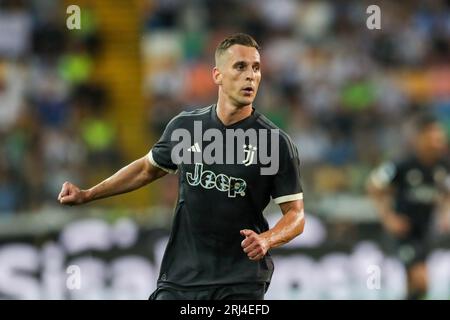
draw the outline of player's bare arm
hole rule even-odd
[[[241,231],[241,235],[246,237],[241,244],[244,251],[248,256],[250,260],[258,260],[264,257],[269,249],[283,245],[299,235],[303,232],[305,223],[304,208],[303,200],[296,200],[283,203],[280,204],[283,216],[274,227],[263,233],[259,234],[251,230],[246,229]]]
[[[367,185],[367,190],[369,195],[372,199],[375,206],[378,214],[383,225],[388,231],[397,236],[401,236],[407,233],[410,228],[410,224],[408,220],[405,216],[397,214],[393,208],[393,192],[389,186],[383,187],[377,186],[370,181]]]
[[[438,199],[438,209],[437,211],[439,215],[438,218],[438,228],[440,232],[446,233],[450,232],[450,194],[446,193]]]
[[[108,197],[132,191],[144,186],[168,173],[152,165],[148,160],[147,156],[144,156],[121,169],[113,175],[92,188],[86,190],[82,190],[77,186],[69,182],[65,182],[59,195],[58,196],[58,201],[64,205],[76,205],[86,203],[91,201]]]

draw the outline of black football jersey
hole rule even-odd
[[[394,187],[395,209],[397,213],[405,215],[409,218],[412,228],[409,235],[410,237],[421,238],[425,236],[429,228],[433,213],[436,208],[437,201],[439,196],[448,193],[449,189],[450,166],[447,160],[443,159],[430,166],[426,166],[419,161],[416,156],[412,155],[402,161],[394,162],[387,162],[383,164],[376,170],[372,176],[372,182],[381,186],[385,186],[390,185]]]
[[[178,173],[179,181],[179,193],[171,233],[161,266],[158,285],[196,286],[256,282],[270,282],[273,271],[273,263],[269,253],[259,261],[250,261],[240,245],[244,238],[239,231],[243,229],[250,229],[260,234],[270,228],[262,212],[272,198],[276,204],[304,198],[300,181],[300,166],[298,150],[287,135],[254,109],[251,116],[226,127],[217,116],[216,105],[180,113],[168,123],[162,136],[149,152],[148,159],[154,165],[170,173]],[[262,174],[262,169],[270,166],[263,156],[257,156],[263,148],[268,148],[268,154],[278,157],[277,171],[270,174]],[[230,147],[230,141],[225,138],[229,132],[257,132],[257,140],[245,136],[243,140],[235,139],[234,147]],[[205,154],[214,155],[214,161],[205,158]],[[269,132],[275,132],[275,138],[269,136]]]

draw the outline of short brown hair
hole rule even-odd
[[[229,48],[234,45],[241,45],[256,48],[259,52],[260,48],[260,47],[254,38],[247,34],[242,33],[238,33],[230,36],[224,39],[224,40],[220,42],[215,51],[215,58],[217,63],[217,61],[218,57]]]

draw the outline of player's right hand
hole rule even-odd
[[[85,192],[75,185],[69,182],[65,182],[62,186],[61,192],[60,192],[58,196],[58,200],[61,204],[66,205],[76,205],[81,204],[85,202]]]
[[[399,214],[391,214],[384,224],[387,230],[392,234],[397,237],[402,237],[406,236],[409,232],[411,227],[410,224],[409,220],[404,216]]]

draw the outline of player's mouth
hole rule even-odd
[[[243,91],[245,95],[252,95],[254,92],[255,91],[253,87],[249,86],[245,87],[241,90]]]

